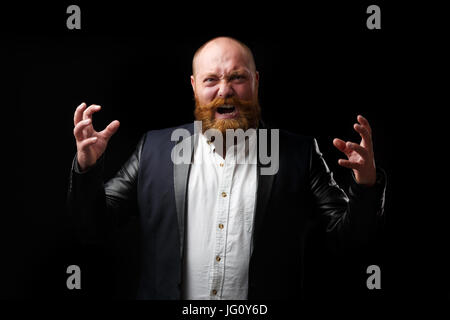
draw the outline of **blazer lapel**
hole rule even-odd
[[[258,150],[257,173],[257,189],[256,204],[254,224],[254,243],[253,247],[256,247],[257,242],[260,237],[260,231],[267,209],[271,194],[272,187],[274,180],[275,175],[261,175],[261,168],[268,167],[271,165],[269,164],[261,164],[259,154],[260,139],[259,130],[257,135],[258,139],[257,146]],[[270,152],[270,134],[267,135],[268,141],[268,152]],[[262,123],[261,129],[266,129]],[[270,133],[270,129],[267,129],[268,133]]]
[[[174,190],[175,200],[177,215],[179,235],[180,241],[180,257],[183,257],[185,226],[185,220],[187,208],[186,209],[187,189],[189,179],[189,175],[191,163],[182,163],[180,164],[174,164],[174,169],[173,173],[174,181]],[[182,148],[190,151],[190,158],[192,163],[192,158],[194,154],[194,145],[198,139],[196,139],[197,135],[192,135],[180,141],[175,145],[174,150],[179,155],[178,151]]]

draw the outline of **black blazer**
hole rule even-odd
[[[367,241],[377,219],[383,212],[386,181],[384,172],[377,168],[377,184],[373,187],[367,188],[352,182],[347,194],[337,185],[320,152],[315,139],[279,130],[279,171],[274,175],[260,175],[260,169],[265,166],[258,161],[258,180],[254,227],[254,248],[250,261],[248,298],[278,299],[297,298],[302,295],[304,264],[305,240],[314,226],[322,226],[325,237],[338,249],[346,243],[362,244]],[[141,237],[141,270],[138,299],[181,299],[181,294],[184,230],[187,191],[190,164],[175,165],[171,159],[171,151],[190,141],[192,152],[196,137],[192,123],[183,126],[147,132],[139,142],[135,151],[114,177],[104,184],[102,176],[102,159],[86,173],[79,173],[76,157],[73,161],[69,187],[69,206],[74,216],[78,218],[81,226],[80,232],[84,239],[96,241],[104,236],[111,224],[117,224],[123,215],[133,212],[132,207],[137,205],[139,214]],[[171,141],[171,133],[178,128],[188,129],[191,135],[178,141]]]

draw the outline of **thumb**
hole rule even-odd
[[[99,134],[103,136],[106,140],[109,140],[113,134],[117,131],[120,125],[120,122],[116,120],[114,121],[113,121],[102,131]]]
[[[333,141],[333,145],[340,151],[344,153],[345,153],[346,149],[346,145],[345,141],[341,140],[343,139],[335,138]]]

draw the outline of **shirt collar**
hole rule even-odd
[[[245,156],[246,158],[249,154],[250,142],[252,142],[256,140],[256,130],[254,134],[245,137],[245,141],[242,141],[242,139],[239,139],[238,143],[231,146],[227,149],[227,151],[232,148],[234,148],[234,153],[232,153],[232,156],[233,154],[235,159],[236,157],[237,150],[240,150],[242,144],[245,143]],[[200,134],[202,142],[201,142],[207,149],[209,154],[210,153],[214,153],[216,147],[214,143],[215,142],[210,139],[208,139],[203,133],[201,134]],[[230,153],[227,152],[227,158]]]

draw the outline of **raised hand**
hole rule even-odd
[[[102,131],[98,132],[94,130],[92,123],[92,114],[101,110],[101,106],[97,105],[92,105],[87,108],[85,103],[82,103],[76,110],[74,114],[74,135],[76,140],[77,150],[77,159],[80,169],[83,171],[94,165],[106,149],[108,142],[111,137],[118,129],[120,125],[119,121],[116,120],[112,122]]]
[[[359,133],[362,138],[360,144],[355,143],[348,141],[346,142],[340,139],[334,139],[333,143],[335,147],[346,155],[348,159],[339,159],[338,162],[340,166],[353,169],[356,182],[359,184],[370,186],[374,185],[376,181],[376,170],[373,149],[371,128],[369,123],[363,116],[359,115],[357,117],[358,124],[354,124],[354,129]]]

